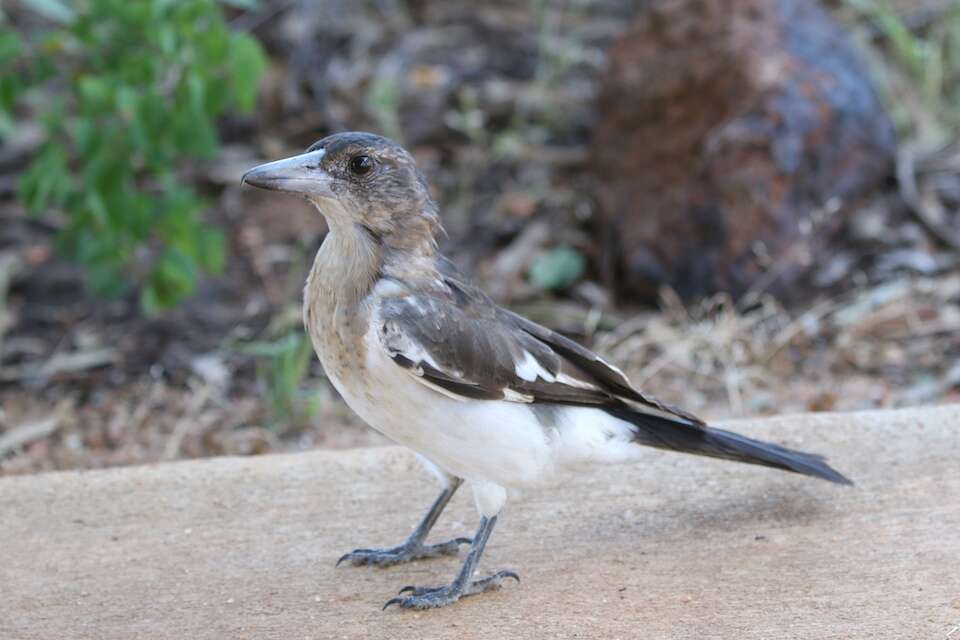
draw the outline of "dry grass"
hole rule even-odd
[[[663,313],[647,313],[598,338],[597,347],[615,360],[627,364],[636,383],[673,401],[720,417],[799,410],[852,409],[876,406],[899,406],[949,400],[951,388],[960,382],[960,367],[952,365],[960,355],[960,273],[933,277],[902,277],[821,301],[802,311],[789,312],[771,298],[763,298],[748,308],[741,308],[727,296],[719,295],[687,308],[669,291],[663,295]]]
[[[269,409],[257,396],[231,397],[220,387],[195,377],[184,388],[159,380],[135,382],[124,388],[99,393],[93,401],[78,403],[70,396],[53,408],[22,394],[2,394],[3,410],[0,414],[0,475],[67,469],[97,468],[222,455],[253,455],[271,452],[300,450],[318,447],[336,448],[371,445],[384,442],[375,433],[362,429],[343,404],[334,399],[332,390],[324,385],[317,390],[323,400],[323,410],[309,422],[283,431],[270,427]]]

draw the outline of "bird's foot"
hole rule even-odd
[[[463,537],[459,537],[441,543],[428,545],[408,542],[393,548],[379,549],[357,549],[342,556],[337,562],[337,566],[346,561],[355,566],[366,565],[372,565],[386,567],[423,558],[427,558],[445,555],[457,555],[460,544],[472,544],[472,539]]]
[[[438,587],[425,587],[407,586],[400,590],[399,594],[410,593],[408,596],[398,595],[387,602],[384,606],[384,610],[394,604],[407,609],[425,609],[442,607],[455,602],[464,597],[501,588],[504,578],[512,578],[520,582],[519,576],[511,571],[503,570],[484,578],[470,581],[464,587],[458,587],[455,583]]]

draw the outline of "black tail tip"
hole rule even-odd
[[[808,453],[753,439],[736,433],[714,428],[707,428],[707,441],[733,459],[748,463],[769,466],[796,473],[822,479],[839,485],[850,486],[855,485],[851,480],[830,466],[822,455]]]
[[[808,474],[833,483],[845,486],[856,486],[852,480],[828,466],[826,468],[823,472],[810,474]]]
[[[833,483],[845,486],[856,486],[852,480],[840,473],[831,467],[824,465],[825,469],[823,474],[817,474],[818,477]]]

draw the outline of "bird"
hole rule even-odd
[[[437,247],[442,233],[439,207],[412,155],[395,141],[367,132],[339,132],[313,143],[304,153],[254,167],[243,175],[241,184],[303,196],[325,217],[328,230],[305,282],[303,298],[303,323],[328,379],[351,409],[375,430],[413,451],[441,485],[441,492],[411,534],[400,545],[381,549],[359,548],[342,556],[337,564],[388,566],[429,557],[458,554],[461,546],[469,546],[463,565],[448,585],[405,587],[382,608],[427,609],[448,606],[464,597],[500,588],[508,578],[520,582],[517,573],[505,569],[475,579],[481,556],[509,494],[542,486],[558,474],[582,471],[584,465],[630,463],[647,447],[761,465],[846,485],[852,482],[827,464],[824,457],[760,441],[706,424],[693,414],[660,401],[636,387],[619,368],[573,340],[502,307],[469,280]],[[457,490],[464,482],[471,488],[480,523],[473,537],[428,544],[426,537]]]

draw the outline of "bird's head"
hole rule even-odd
[[[302,154],[257,166],[244,174],[241,182],[265,189],[300,194],[313,203],[327,219],[332,228],[361,227],[379,240],[413,240],[412,236],[426,234],[432,237],[438,226],[436,211],[425,180],[417,168],[411,155],[395,142],[374,134],[359,132],[346,132],[328,136],[313,144]]]

